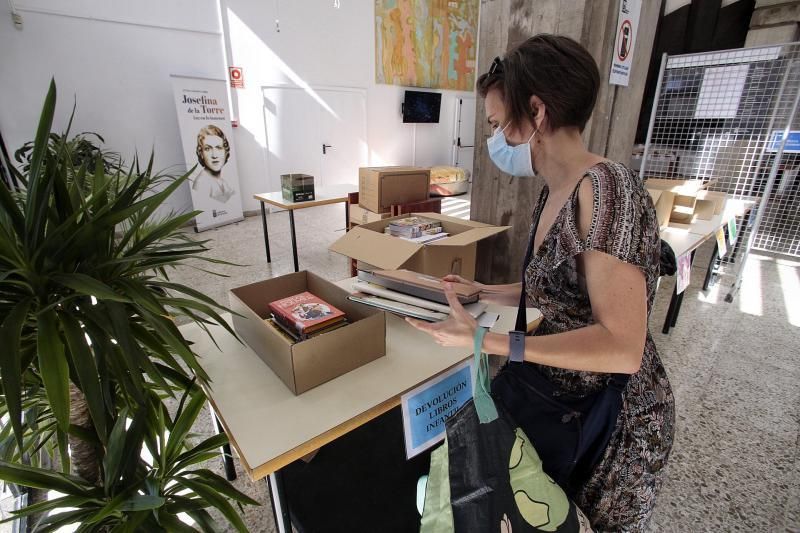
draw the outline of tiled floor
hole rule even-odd
[[[660,333],[674,279],[664,279],[651,317],[651,329],[675,391],[678,419],[677,434],[667,476],[649,529],[666,532],[744,531],[773,532],[800,531],[800,458],[798,453],[800,413],[800,261],[776,257],[752,256],[740,295],[732,305],[723,301],[732,277],[729,273],[704,296],[699,290],[711,250],[709,245],[699,250],[692,273],[694,278],[685,298],[677,326],[668,336]],[[215,268],[230,277],[217,277],[186,267],[175,272],[175,279],[197,287],[220,302],[226,302],[228,288],[293,271],[287,214],[269,214],[273,264],[265,263],[260,217],[249,217],[240,223],[199,234],[210,241],[211,256],[244,265]],[[334,281],[349,276],[347,260],[326,248],[344,232],[342,205],[331,205],[296,212],[300,266]],[[265,504],[260,508],[246,509],[245,519],[252,531],[275,531],[265,483],[253,483],[240,471],[236,486]],[[468,197],[447,200],[443,211],[468,218]],[[211,432],[208,417],[197,431]],[[220,470],[216,461],[210,467]]]

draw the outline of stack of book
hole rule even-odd
[[[449,316],[450,310],[441,281],[437,278],[406,270],[386,270],[384,271],[358,271],[358,280],[352,285],[356,293],[350,296],[350,300],[383,309],[403,316],[407,316],[433,322],[444,320]],[[453,287],[460,302],[473,317],[477,318],[486,310],[486,304],[478,301],[480,291],[467,284],[453,283]]]
[[[392,221],[384,230],[387,234],[420,243],[430,242],[449,236],[443,230],[441,221],[424,218],[424,217],[413,216]]]
[[[340,328],[347,324],[347,319],[343,312],[327,302],[306,291],[301,293],[269,303],[268,305],[272,315],[267,321],[271,323],[294,341],[301,341]]]

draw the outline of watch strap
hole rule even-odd
[[[524,361],[525,339],[526,335],[524,331],[513,330],[509,332],[509,361],[516,363],[521,363]]]

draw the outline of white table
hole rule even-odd
[[[399,405],[401,395],[468,358],[472,353],[471,348],[445,348],[434,343],[430,336],[413,328],[395,315],[387,314],[386,355],[300,395],[294,395],[272,371],[248,346],[241,343],[221,327],[209,327],[219,347],[195,324],[180,327],[182,334],[193,343],[193,349],[200,357],[200,364],[209,375],[210,384],[204,388],[215,412],[238,455],[243,467],[254,481],[268,476],[272,499],[279,531],[288,531],[288,512],[283,502],[279,470],[285,466]],[[513,307],[489,305],[489,310],[500,314],[501,318],[493,330],[506,332],[513,327],[517,309]],[[529,323],[541,316],[539,312],[531,309],[528,314]],[[337,283],[348,290],[352,284],[352,278]]]
[[[708,220],[696,219],[690,224],[664,228],[660,231],[661,238],[671,246],[677,258],[689,253],[693,262],[695,250],[708,239],[714,237],[717,231],[724,227],[737,217],[746,215],[758,201],[755,197],[736,199],[730,197],[725,200],[722,212]],[[664,324],[661,332],[667,334],[671,328],[675,326],[682,302],[683,293],[677,294],[677,285],[671,298]],[[713,275],[714,267],[719,258],[717,245],[716,244],[706,272],[702,290],[707,290]]]
[[[283,199],[282,192],[257,193],[253,196],[260,204],[265,245],[267,258],[267,263],[271,262],[271,257],[268,233],[266,209],[266,203],[289,211],[291,239],[295,272],[299,271],[294,214],[295,210],[342,202],[345,203],[345,229],[349,225],[349,211],[348,194],[358,191],[358,185],[348,184],[343,184],[315,189],[315,200],[296,202]]]

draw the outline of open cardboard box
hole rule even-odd
[[[359,268],[370,270],[375,268],[385,270],[405,269],[438,277],[442,277],[451,273],[458,274],[467,279],[474,280],[475,270],[477,242],[507,230],[510,226],[494,226],[480,222],[465,220],[435,213],[412,213],[361,225],[352,229],[331,245],[329,249],[354,259],[360,263]],[[410,216],[417,216],[442,221],[443,231],[451,234],[447,237],[427,244],[418,244],[383,233],[384,229],[394,220],[405,218]]]
[[[700,218],[709,219],[715,215],[719,215],[723,212],[725,204],[729,196],[722,192],[714,191],[702,190],[697,193],[698,204],[702,202],[707,205],[702,209],[706,210],[708,209],[708,204],[712,204],[713,208],[711,215],[705,218],[701,214]],[[707,211],[703,214],[707,214]]]
[[[657,189],[647,189],[650,195],[654,204],[657,218],[660,228],[668,227],[669,223],[674,201],[675,194],[669,191],[665,191]]]
[[[681,179],[647,178],[645,182],[645,188],[672,192],[678,194],[692,196],[696,196],[698,192],[717,180],[715,179],[707,180]]]
[[[229,296],[231,309],[242,316],[233,315],[233,325],[236,332],[295,394],[302,393],[385,355],[386,351],[386,317],[383,311],[347,300],[348,292],[328,281],[310,272],[302,271],[231,289]],[[264,320],[270,316],[268,303],[297,294],[307,290],[343,311],[351,324],[300,342],[292,343],[270,323]]]
[[[645,181],[645,185],[653,201],[660,227],[688,227],[694,219],[709,220],[721,209],[720,198],[715,194],[703,189],[715,180],[704,181],[698,180],[649,178]]]

